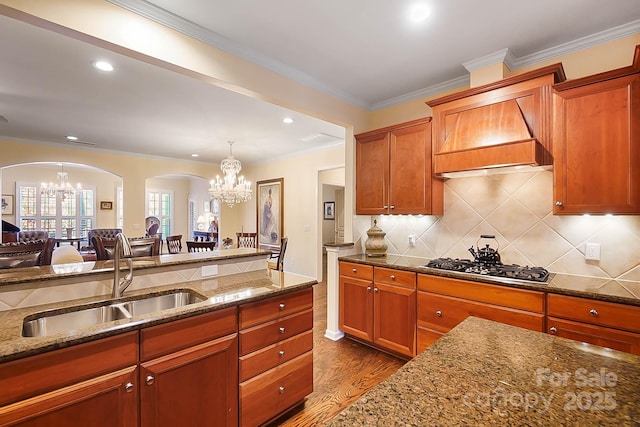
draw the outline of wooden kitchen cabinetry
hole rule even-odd
[[[541,292],[435,276],[422,274],[418,274],[417,283],[418,292],[417,299],[417,328],[418,352],[422,351],[469,316],[474,316],[540,332],[544,332],[544,294]]]
[[[340,262],[340,297],[339,320],[340,329],[348,335],[394,353],[412,357],[416,355],[416,338],[415,334],[416,322],[416,273],[405,271],[346,262]]]
[[[138,332],[132,332],[6,363],[0,365],[0,376],[2,383],[0,390],[0,426],[16,425],[23,426],[84,426],[88,425],[110,427],[117,426],[138,427],[138,384],[137,373],[138,351]]]
[[[640,46],[637,46],[632,66],[554,85],[553,143],[554,163],[554,214],[581,214],[585,213],[600,214],[640,214]]]
[[[394,214],[424,214],[441,215],[443,211],[443,181],[432,178],[431,153],[431,117],[356,135],[356,214],[361,215]]]
[[[640,307],[569,296],[553,294],[547,294],[547,332],[554,335],[640,355]]]
[[[236,426],[238,417],[238,384],[237,365],[238,349],[236,308],[233,307],[140,330],[140,418],[142,427],[189,425],[210,425],[212,421],[221,426]]]
[[[239,313],[240,341],[239,345],[240,411],[240,426],[255,426],[260,425],[282,414],[302,401],[313,389],[313,288],[270,298],[266,300],[241,305]]]

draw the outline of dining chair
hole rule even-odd
[[[181,253],[182,249],[182,242],[181,244],[182,235],[171,235],[166,238],[167,246],[169,253],[170,254]]]
[[[129,238],[129,242],[132,250],[132,257],[139,257],[156,256],[160,254],[160,239],[157,235],[153,237],[147,237]],[[115,240],[103,238],[99,236],[95,236],[91,238],[95,248],[97,260],[109,260],[113,259],[113,253],[115,242]]]
[[[187,244],[188,252],[192,253],[195,252],[202,252],[213,251],[215,250],[216,242],[214,241],[187,241],[186,244]]]
[[[49,238],[45,240],[41,240],[25,242],[20,242],[4,243],[0,244],[0,269],[7,268],[17,268],[46,265],[50,265],[52,254],[55,244],[55,239]]]
[[[281,244],[279,250],[272,250],[270,256],[267,261],[268,269],[274,270],[283,271],[283,265],[285,253],[287,247],[288,241],[288,237],[283,237],[281,240]]]
[[[257,244],[257,233],[252,233],[238,232],[236,233],[237,239],[237,248],[256,248]]]

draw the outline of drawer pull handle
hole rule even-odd
[[[284,386],[280,386],[279,388],[279,392],[280,394],[284,393],[285,389],[285,387]]]
[[[369,286],[367,286],[367,292],[370,292],[371,291],[371,287]]]
[[[557,328],[555,327],[551,327],[549,330],[550,333],[552,334],[556,334],[557,332]]]
[[[598,313],[596,309],[592,309],[588,312],[593,316],[596,317],[598,316]]]
[[[441,317],[442,316],[442,312],[439,310],[437,310],[435,314],[436,314],[437,317]]]
[[[356,268],[352,268],[352,272],[355,273],[357,272],[357,269]]]
[[[286,309],[285,308],[285,304],[284,303],[280,303],[279,305],[279,309],[282,310]]]
[[[125,391],[128,393],[132,392],[134,387],[134,384],[130,382],[127,382],[125,385]]]
[[[563,202],[561,201],[557,201],[556,200],[555,205],[561,207],[559,206],[563,206]]]
[[[146,378],[146,384],[148,385],[152,385],[154,382],[154,377],[150,375],[149,374]]]
[[[280,327],[279,330],[280,333],[284,333],[285,331],[285,327]]]
[[[279,352],[279,356],[282,357],[285,355],[285,351],[284,350],[280,350]]]
[[[396,276],[395,275],[391,275],[390,278],[391,280],[395,280],[396,278]]]

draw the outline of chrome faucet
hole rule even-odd
[[[131,283],[133,279],[132,253],[132,249],[128,239],[123,233],[116,234],[113,257],[114,261],[114,279],[112,291],[112,298],[119,298]],[[120,260],[121,256],[125,258],[129,269],[128,274],[121,281],[120,276]]]

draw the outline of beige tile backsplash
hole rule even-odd
[[[553,272],[605,278],[640,281],[640,216],[605,216],[553,215],[553,171],[531,172],[451,179],[445,182],[445,213],[443,217],[406,215],[354,216],[354,240],[364,253],[364,243],[373,218],[378,219],[378,226],[385,231],[389,254],[431,258],[439,257],[470,258],[468,248],[476,245],[480,234],[494,234],[499,242],[499,251],[503,263],[544,267]],[[601,247],[601,261],[588,261],[583,258],[586,242],[600,243]],[[416,234],[416,247],[409,247],[409,234]],[[496,242],[486,241],[494,247]]]

